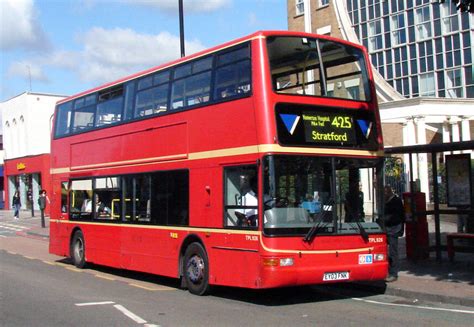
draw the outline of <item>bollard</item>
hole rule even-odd
[[[41,227],[43,228],[47,227],[45,225],[45,222],[44,209],[39,210],[41,211]]]

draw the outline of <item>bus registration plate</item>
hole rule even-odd
[[[348,280],[349,278],[349,272],[332,272],[328,273],[324,273],[323,280],[324,281],[343,280]]]

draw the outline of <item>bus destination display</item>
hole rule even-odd
[[[305,138],[306,142],[314,143],[339,144],[356,144],[356,139],[354,129],[354,124],[353,119],[351,116],[343,114],[336,114],[320,112],[304,112],[301,116],[304,126]]]

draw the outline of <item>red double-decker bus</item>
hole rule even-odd
[[[363,47],[326,36],[284,31],[262,31],[59,101],[55,112],[51,168],[53,189],[50,234],[50,253],[70,257],[77,267],[83,267],[87,262],[179,278],[192,294],[206,294],[211,284],[259,289],[340,281],[379,280],[386,277],[387,267],[386,237],[376,221],[380,212],[382,199],[383,143],[375,90],[366,52]]]

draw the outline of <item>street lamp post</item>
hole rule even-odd
[[[184,33],[184,24],[183,5],[183,0],[179,0],[179,18],[180,38],[180,43],[181,53],[181,57],[184,57],[185,55]]]

